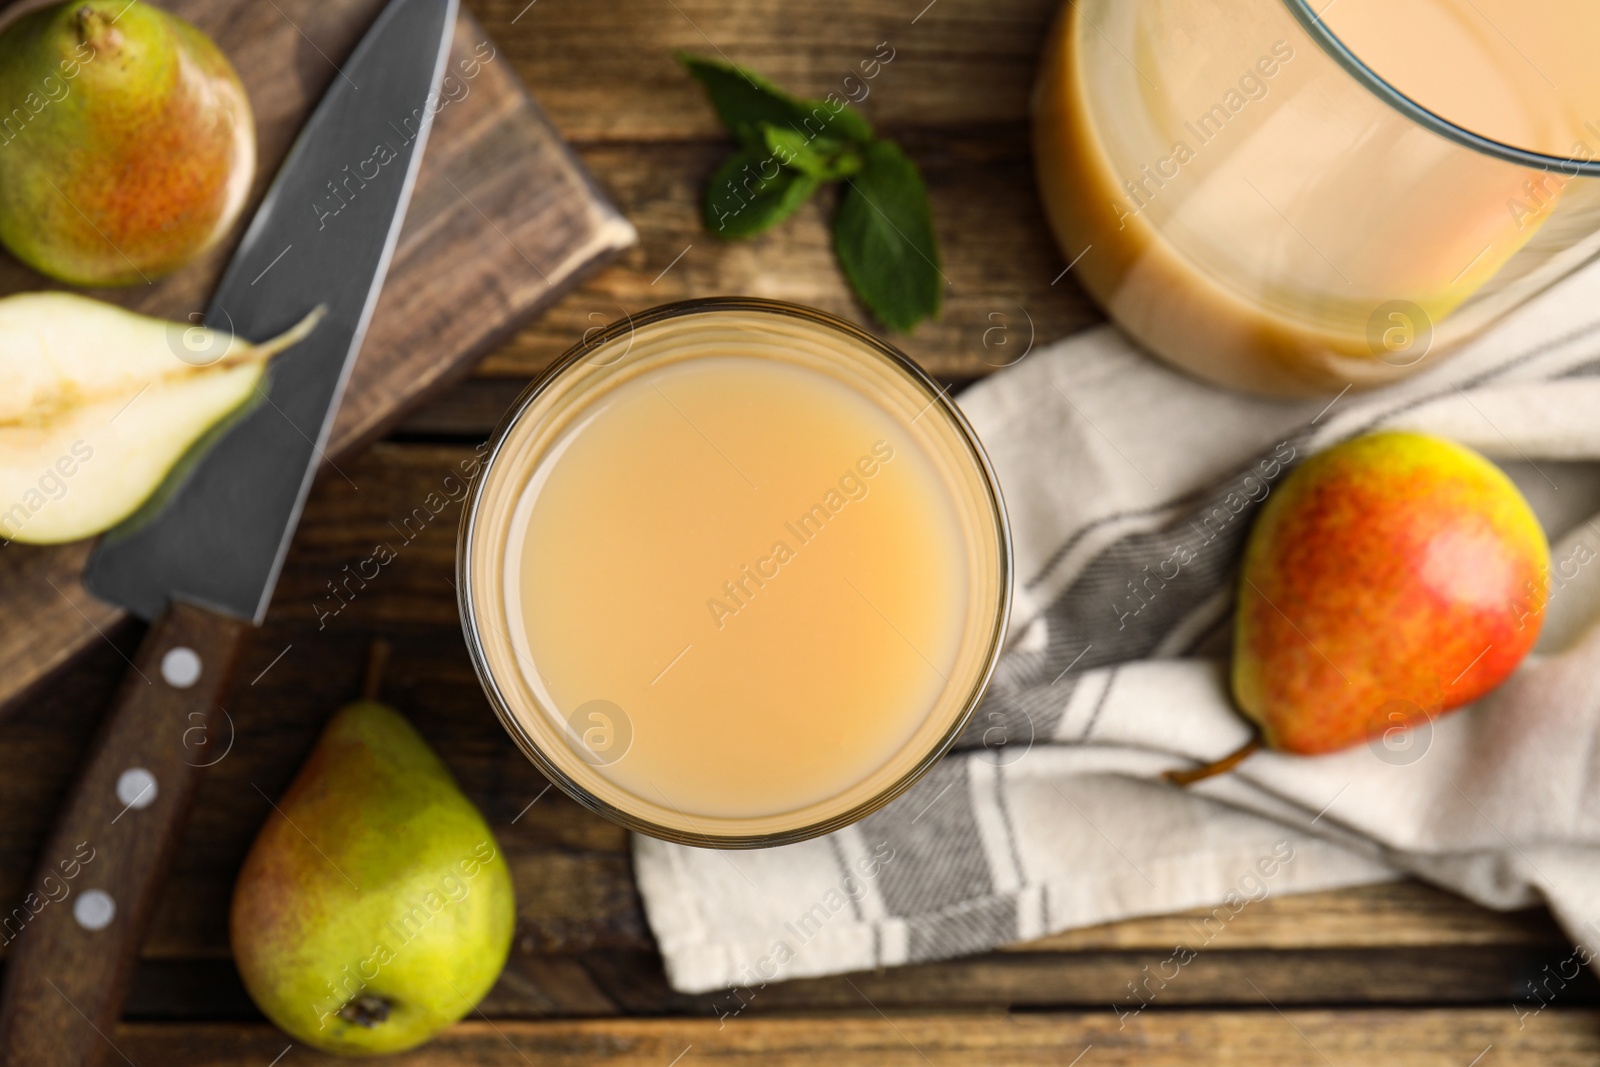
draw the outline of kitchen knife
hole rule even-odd
[[[311,336],[273,360],[259,397],[166,492],[162,506],[107,533],[90,558],[84,582],[92,593],[153,621],[43,851],[23,908],[0,917],[6,937],[15,937],[0,998],[0,1063],[38,1067],[120,1061],[112,1035],[157,891],[171,862],[202,767],[221,758],[213,718],[226,693],[230,671],[248,632],[264,615],[394,249],[438,97],[456,15],[456,0],[391,0],[336,77],[291,148],[205,311],[206,324],[249,338],[272,337],[321,304],[327,312]],[[188,351],[174,329],[174,359],[204,363],[209,354]]]

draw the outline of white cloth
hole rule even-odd
[[[695,992],[947,957],[1078,926],[1215,904],[1213,926],[1261,895],[1332,888],[1416,875],[1495,909],[1547,902],[1586,960],[1600,950],[1600,630],[1587,629],[1600,607],[1600,466],[1575,461],[1600,460],[1600,267],[1569,279],[1427,373],[1379,392],[1308,403],[1263,400],[1215,389],[1157,364],[1107,326],[1043,349],[965,392],[960,401],[992,456],[1013,522],[1017,580],[1013,634],[990,692],[961,745],[906,796],[852,827],[810,842],[758,852],[719,853],[635,838],[637,881],[673,987]],[[1160,772],[1224,756],[1250,736],[1226,692],[1226,643],[1236,561],[1255,509],[1295,460],[1374,427],[1417,429],[1461,441],[1501,462],[1529,497],[1552,539],[1553,585],[1540,647],[1504,686],[1480,702],[1415,732],[1317,759],[1258,753],[1229,774],[1181,791],[1158,780]],[[1170,557],[1181,542],[1199,556],[1152,596],[1135,600],[1126,584]]]

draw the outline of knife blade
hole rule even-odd
[[[84,582],[92,593],[150,620],[176,598],[260,623],[334,420],[338,400],[370,317],[398,234],[427,133],[430,93],[436,93],[446,57],[455,4],[441,0],[393,0],[365,37],[299,136],[225,272],[206,311],[206,323],[252,339],[273,336],[322,304],[328,313],[309,337],[273,361],[266,395],[198,464],[180,491],[152,520],[108,532],[89,560]]]
[[[90,557],[84,581],[91,592],[153,622],[104,722],[85,767],[50,836],[32,885],[57,884],[72,864],[71,896],[30,916],[17,936],[0,995],[0,1064],[96,1064],[115,1051],[111,1039],[153,901],[170,863],[207,754],[211,723],[246,635],[263,617],[315,474],[399,234],[438,99],[458,0],[390,0],[347,61],[295,141],[212,296],[205,324],[248,338],[271,337],[321,304],[325,316],[311,336],[275,359],[253,405],[161,492],[161,505],[107,533]],[[203,364],[209,355],[185,350],[174,330],[174,358]]]

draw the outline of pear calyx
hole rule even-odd
[[[340,1008],[336,1014],[341,1019],[364,1028],[371,1029],[387,1021],[392,1005],[387,998],[368,993],[361,993],[354,997]]]

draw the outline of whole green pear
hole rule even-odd
[[[377,702],[365,700],[344,707],[331,720],[302,769],[264,825],[246,858],[235,886],[229,926],[234,957],[248,992],[267,1017],[292,1037],[314,1047],[339,1053],[368,1054],[405,1050],[426,1041],[470,1011],[495,982],[509,954],[516,913],[509,870],[489,827],[418,733],[399,713]]]
[[[254,123],[248,99],[235,71],[213,42],[192,25],[149,4],[124,0],[71,0],[19,16],[0,36],[0,240],[23,262],[64,282],[92,286],[141,283],[180,267],[215,243],[236,220],[250,189],[256,158]]]

